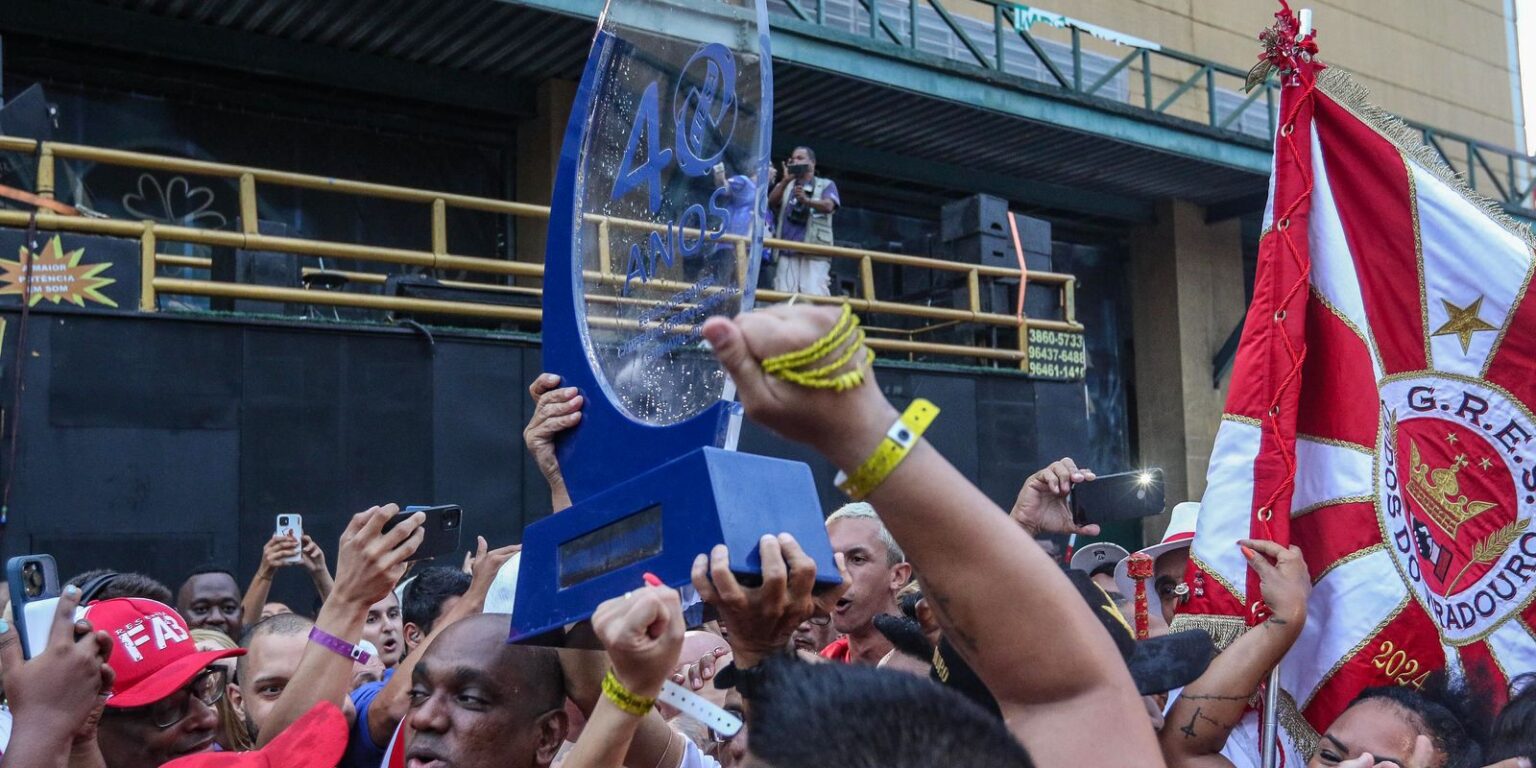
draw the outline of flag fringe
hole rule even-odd
[[[1280,691],[1280,710],[1278,718],[1279,725],[1287,732],[1298,753],[1305,755],[1315,754],[1321,735],[1305,718],[1299,709],[1293,696],[1282,687]]]
[[[1224,650],[1233,642],[1244,634],[1248,628],[1245,621],[1241,617],[1216,614],[1181,614],[1176,615],[1170,627],[1170,632],[1178,632],[1190,629],[1200,629],[1210,635],[1217,649]]]
[[[1464,177],[1452,168],[1435,148],[1424,143],[1421,131],[1406,124],[1401,118],[1372,104],[1368,88],[1358,82],[1347,72],[1335,66],[1330,66],[1317,73],[1317,88],[1384,137],[1415,163],[1455,191],[1471,204],[1529,247],[1536,248],[1536,234],[1507,214],[1500,203],[1479,194],[1469,187]]]

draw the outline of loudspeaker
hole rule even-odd
[[[1005,235],[975,234],[956,239],[948,243],[953,259],[961,262],[988,266],[1017,267],[1017,260],[1014,255],[1011,238]]]
[[[954,241],[964,237],[979,235],[1008,235],[1008,203],[1005,199],[983,194],[979,194],[946,204],[941,208],[941,240]]]
[[[211,276],[215,281],[288,288],[299,287],[300,273],[296,254],[238,249],[216,248],[212,252],[213,262]],[[279,302],[214,297],[210,299],[210,308],[219,311],[232,311],[240,313],[279,315],[300,315],[305,311],[302,305]],[[259,234],[280,237],[287,235],[288,227],[284,222],[258,220],[257,229]],[[242,223],[237,217],[236,226],[241,227]]]

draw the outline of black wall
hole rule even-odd
[[[522,527],[550,512],[544,483],[522,448],[521,431],[528,416],[527,382],[541,369],[537,341],[526,337],[435,333],[434,340],[409,329],[262,323],[189,316],[33,311],[27,326],[19,409],[13,401],[20,316],[6,308],[0,382],[5,442],[0,445],[0,472],[7,471],[11,437],[19,427],[3,555],[43,552],[56,556],[64,577],[91,567],[139,570],[175,585],[191,567],[210,561],[235,569],[243,584],[250,577],[278,513],[299,513],[334,565],[335,543],[349,515],[375,503],[459,503],[466,509],[466,537],[482,534],[495,545],[519,540]],[[929,436],[956,466],[1006,509],[1026,474],[1060,455],[1087,455],[1085,390],[1081,384],[1035,383],[1017,375],[882,364],[879,382],[898,405],[923,395],[944,409]],[[835,470],[809,451],[748,425],[741,448],[810,462],[828,510],[844,501],[830,483]],[[272,597],[306,609],[313,597],[302,574],[290,569],[280,574]]]

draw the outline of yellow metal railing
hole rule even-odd
[[[467,301],[433,300],[233,283],[157,275],[159,265],[211,269],[211,259],[158,253],[161,244],[171,242],[335,258],[436,270],[444,269],[515,278],[542,278],[544,265],[448,253],[447,211],[452,208],[540,220],[550,217],[547,206],[72,144],[0,137],[0,151],[34,153],[38,159],[36,192],[43,197],[53,197],[57,162],[71,160],[236,180],[239,187],[240,231],[181,226],[155,222],[66,216],[46,211],[37,213],[38,228],[134,238],[141,242],[142,276],[140,311],[156,311],[159,295],[185,295],[482,317],[514,322],[539,322],[540,310]],[[816,303],[849,303],[857,311],[934,321],[916,329],[870,328],[906,338],[870,338],[870,346],[881,351],[1004,361],[1028,368],[1028,328],[1081,333],[1076,317],[1074,276],[1030,271],[1028,282],[1058,288],[1062,319],[1026,318],[982,310],[981,280],[1020,277],[1018,270],[859,249],[770,240],[764,246],[858,262],[859,297],[801,297]],[[431,250],[424,251],[261,234],[257,229],[258,188],[264,185],[316,190],[425,205],[429,211]],[[969,299],[965,308],[938,307],[878,299],[875,278],[875,264],[964,274]],[[962,324],[1018,329],[1017,349],[918,341],[916,336]],[[588,216],[598,229],[600,270],[587,273],[589,280],[616,281],[625,279],[610,270],[608,235],[612,227],[655,229],[654,223]],[[0,211],[0,226],[26,227],[32,214],[20,211]],[[538,296],[538,288],[465,283],[460,286]],[[384,275],[350,272],[344,275],[361,283],[383,283]],[[789,294],[763,289],[756,294],[764,303],[788,300]],[[743,266],[748,254],[744,242],[737,237],[737,257]]]

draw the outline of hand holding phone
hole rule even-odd
[[[38,625],[44,639],[27,655],[19,625],[0,634],[0,667],[4,672],[4,689],[18,729],[28,730],[58,729],[53,742],[63,743],[105,703],[100,693],[111,689],[115,676],[107,661],[113,641],[105,631],[78,632],[76,619],[82,594],[78,588],[71,587],[60,597],[46,599],[55,611]],[[7,758],[22,764],[41,764],[40,755],[26,757],[7,748]],[[37,560],[48,556],[30,556],[11,560]],[[29,745],[40,743],[29,738]]]
[[[426,518],[422,525],[424,535],[420,545],[410,559],[414,561],[434,558],[459,551],[462,531],[462,509],[457,505],[439,505],[437,506],[410,506],[390,520],[384,527],[384,531],[389,531],[417,512],[423,513]]]
[[[10,591],[13,619],[21,645],[24,658],[31,659],[46,646],[61,593],[56,564],[51,555],[39,554],[11,558],[7,563],[6,572]]]
[[[1074,523],[1084,525],[1137,519],[1160,514],[1165,509],[1165,490],[1163,472],[1159,467],[1098,477],[1094,482],[1079,485],[1073,488],[1070,500]]]
[[[304,535],[303,531],[302,516],[298,514],[280,514],[276,516],[275,538],[291,538],[293,545],[291,554],[279,561],[286,565],[301,564],[303,560],[301,549]]]
[[[1078,467],[1072,458],[1063,458],[1032,474],[1022,486],[1010,514],[1032,537],[1056,534],[1098,535],[1100,530],[1097,525],[1076,523],[1067,501],[1072,490],[1082,484],[1093,482],[1097,476],[1092,470]]]
[[[416,513],[405,515],[403,520],[385,529],[386,523],[400,514],[398,505],[389,504],[354,515],[340,538],[332,598],[355,604],[370,605],[386,596],[405,573],[409,561],[425,537],[421,527],[427,516]]]

